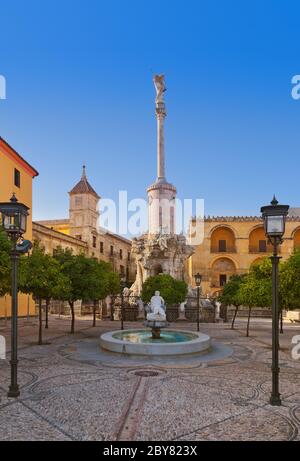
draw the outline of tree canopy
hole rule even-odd
[[[165,301],[167,305],[177,304],[185,301],[187,294],[187,284],[183,281],[178,280],[174,279],[171,275],[167,274],[161,274],[156,276],[150,277],[144,282],[142,290],[141,297],[144,302],[150,302],[151,298],[154,294],[154,292],[158,290]]]

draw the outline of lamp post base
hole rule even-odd
[[[270,400],[270,404],[273,406],[281,406],[281,400],[280,395],[274,395],[276,396],[271,395]]]
[[[20,394],[19,387],[14,388],[10,387],[8,392],[7,396],[11,398],[15,398],[19,397]]]

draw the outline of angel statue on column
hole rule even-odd
[[[164,78],[164,75],[162,74],[158,75],[155,75],[153,79],[157,95],[156,96],[156,103],[160,103],[164,102],[163,98],[163,94],[166,90]]]

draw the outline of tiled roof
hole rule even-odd
[[[95,196],[98,200],[100,198],[96,192],[92,187],[88,181],[86,176],[85,167],[84,165],[83,167],[83,171],[82,176],[80,180],[69,193],[70,195],[77,194],[86,194],[88,193]]]

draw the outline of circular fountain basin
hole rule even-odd
[[[145,355],[177,355],[197,353],[205,351],[210,348],[210,337],[206,334],[195,332],[191,332],[179,330],[162,330],[160,339],[153,339],[151,330],[147,329],[138,329],[136,330],[122,330],[105,333],[100,336],[100,344],[103,349],[124,354]]]

